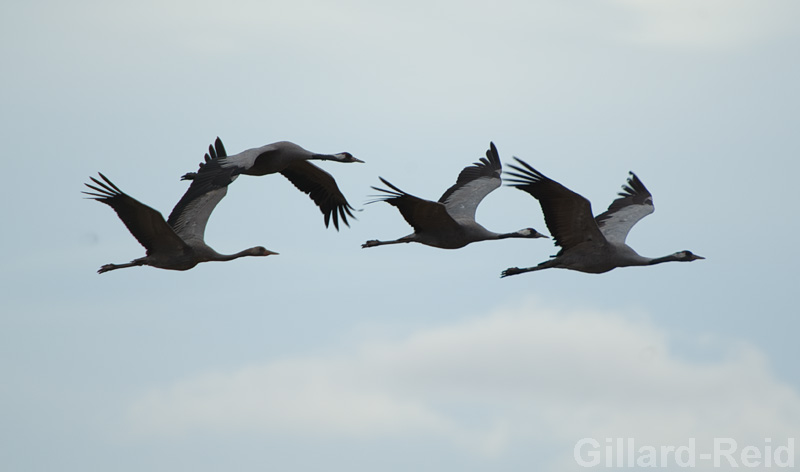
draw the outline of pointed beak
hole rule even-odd
[[[279,253],[273,251],[267,250],[267,255],[279,255]]]
[[[364,161],[357,158],[353,157],[353,161],[352,162],[364,163]]]
[[[706,259],[705,257],[701,256],[695,254],[693,258],[693,260],[701,260]]]

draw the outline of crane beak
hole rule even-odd
[[[526,237],[527,236],[531,238],[549,238],[550,237],[539,232],[533,228],[527,228],[523,230],[520,231],[527,231]]]
[[[701,260],[706,259],[705,257],[701,256],[695,254],[694,256],[693,254],[693,260]]]

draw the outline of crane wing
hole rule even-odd
[[[219,157],[227,157],[226,151],[220,138],[217,137],[213,146],[209,145],[209,150],[204,156],[204,162],[200,163],[199,166],[198,172],[192,172],[184,174],[181,178],[181,180],[194,180],[197,176],[199,172],[203,170],[206,165],[219,166],[217,159]],[[216,164],[211,164],[213,162]]]
[[[304,161],[295,161],[279,172],[289,180],[300,190],[310,196],[323,214],[326,228],[332,218],[335,229],[339,230],[339,217],[345,225],[350,226],[347,217],[355,218],[351,212],[353,208],[347,201],[333,177],[328,173],[310,162]]]
[[[204,242],[204,234],[209,217],[217,205],[227,193],[227,188],[238,176],[239,169],[235,167],[223,167],[220,161],[228,156],[221,140],[217,137],[213,146],[209,145],[209,149],[204,158],[205,162],[201,163],[197,172],[184,174],[180,180],[192,180],[191,184],[182,197],[175,206],[169,216],[167,222],[181,238],[188,242],[193,241]]]
[[[430,232],[446,232],[459,230],[460,226],[451,216],[443,203],[425,200],[404,192],[380,176],[381,181],[392,190],[375,187],[373,189],[384,193],[376,201],[385,201],[398,209],[408,223],[417,233]]]
[[[495,145],[490,142],[490,147],[486,152],[486,157],[470,166],[464,168],[460,173],[455,184],[445,191],[438,201],[446,207],[448,213],[456,220],[468,219],[474,221],[477,207],[484,198],[490,193],[501,186],[501,178],[502,166]]]
[[[631,172],[626,185],[622,186],[623,191],[618,194],[621,198],[615,199],[604,213],[598,215],[595,219],[601,231],[608,241],[616,243],[624,243],[629,232],[636,223],[646,216],[654,212],[654,208],[652,196],[635,173]]]
[[[204,244],[204,234],[209,217],[217,205],[227,193],[227,184],[222,186],[206,185],[200,180],[194,180],[172,211],[167,222],[182,239],[188,243],[196,241]]]
[[[542,209],[546,224],[557,245],[561,246],[565,250],[586,242],[604,242],[604,237],[592,215],[591,204],[587,199],[545,176],[525,162],[515,157],[516,161],[524,167],[510,165],[517,172],[506,172],[514,179],[507,179],[510,185],[528,193],[538,200]]]
[[[161,213],[124,193],[106,177],[102,173],[98,174],[104,181],[89,177],[97,185],[84,184],[94,192],[82,192],[91,198],[108,205],[114,210],[130,232],[146,250],[147,254],[162,252],[177,252],[187,249],[187,245],[166,222]]]

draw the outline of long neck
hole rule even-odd
[[[513,233],[493,233],[494,238],[493,236],[491,239],[498,239],[517,238],[524,238],[525,236],[521,234],[516,232],[511,232]]]
[[[466,222],[461,222],[461,228],[463,232],[463,239],[466,241],[472,242],[501,239],[507,237],[514,237],[513,234],[506,235],[493,232],[474,221],[470,221]]]
[[[324,154],[312,153],[310,157],[306,158],[309,160],[326,160],[324,161],[331,160],[340,161],[342,160],[340,156],[338,155]]]
[[[671,255],[655,258],[646,258],[644,259],[648,259],[645,265],[653,265],[665,262],[675,261],[679,261],[680,260],[675,254],[671,254]]]
[[[608,244],[606,248],[608,252],[604,258],[607,258],[613,267],[644,266],[656,263],[655,259],[639,255],[635,250],[624,244]]]
[[[492,233],[493,237],[488,239],[496,239],[519,238],[533,238],[537,237],[530,232],[526,230],[515,231],[517,232],[507,233]]]
[[[258,248],[254,247],[243,250],[237,253],[226,256],[226,260],[233,260],[241,257],[248,256],[254,256],[258,255]]]
[[[210,251],[206,255],[205,259],[209,261],[230,261],[241,257],[250,256],[255,256],[256,254],[257,248],[253,247],[254,248],[249,248],[233,254],[220,254],[209,247]]]

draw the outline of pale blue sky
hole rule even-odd
[[[183,2],[83,2],[19,2],[0,6],[0,125],[4,147],[2,303],[0,330],[0,469],[12,471],[318,471],[419,471],[578,470],[572,448],[580,438],[633,437],[642,444],[667,445],[724,436],[758,447],[768,436],[782,442],[800,432],[800,376],[797,369],[797,214],[799,35],[795,23],[800,7],[791,1],[654,0],[456,2]],[[555,270],[499,279],[505,267],[534,265],[557,251],[547,239],[482,242],[453,252],[409,244],[361,250],[366,239],[392,239],[411,231],[396,209],[384,204],[364,205],[380,175],[419,197],[437,199],[464,167],[483,155],[492,140],[506,165],[517,155],[605,209],[633,169],[653,194],[657,211],[635,227],[627,241],[644,256],[662,256],[685,248],[707,257],[706,261],[617,270],[598,276]],[[186,189],[179,175],[193,170],[217,135],[231,153],[286,139],[317,152],[351,152],[366,164],[323,163],[359,212],[350,229],[326,230],[314,204],[280,176],[239,178],[211,217],[205,240],[222,253],[262,244],[280,256],[201,265],[185,273],[138,267],[97,275],[100,265],[139,258],[144,252],[109,208],[80,197],[84,181],[100,170],[128,194],[167,214]],[[491,230],[546,229],[536,200],[505,186],[489,196],[478,209],[478,220]]]

